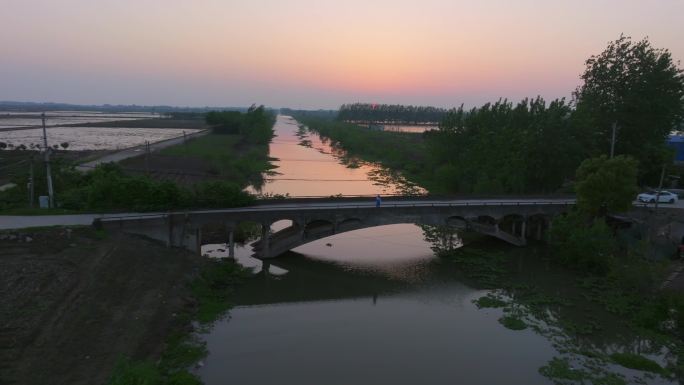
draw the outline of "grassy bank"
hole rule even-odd
[[[240,271],[230,265],[226,273],[216,274],[224,287],[219,289],[213,278],[205,272],[215,270],[214,264],[196,255],[167,247],[138,237],[97,231],[90,227],[55,227],[0,231],[0,277],[2,281],[0,322],[3,326],[7,342],[0,351],[3,368],[0,372],[0,382],[33,385],[52,383],[80,385],[106,383],[121,354],[129,355],[136,360],[162,361],[165,367],[179,367],[200,349],[185,337],[191,320],[211,302],[227,298],[235,282],[225,278]],[[208,295],[194,288],[209,286]],[[128,381],[123,383],[138,384],[143,382]]]
[[[343,149],[351,156],[357,157],[370,162],[377,162],[394,171],[399,172],[408,179],[432,191],[431,187],[435,184],[426,168],[427,157],[425,143],[422,134],[410,133],[377,131],[344,122],[301,115],[294,115],[299,122],[322,136],[331,140],[333,146]]]
[[[299,116],[302,122],[332,140],[351,154],[367,160],[378,161],[387,167],[403,173],[409,179],[423,186],[432,193],[491,194],[549,193],[560,190],[566,181],[574,176],[575,170],[586,154],[573,140],[571,123],[567,117],[570,112],[569,106],[563,101],[554,101],[547,105],[544,100],[539,98],[531,100],[525,99],[516,104],[503,100],[466,111],[461,108],[448,111],[440,124],[440,129],[418,134],[398,133],[375,131],[336,121]]]
[[[0,383],[35,385],[53,383],[80,385],[99,384],[199,384],[198,379],[189,371],[206,353],[206,347],[194,337],[230,309],[234,290],[250,274],[231,261],[212,260],[137,237],[122,234],[97,231],[90,227],[55,227],[0,231],[0,277],[2,281],[0,321],[6,333],[6,343],[0,351],[0,359],[3,363],[0,373]]]
[[[160,158],[177,159],[178,163],[174,167],[189,167],[188,173],[205,173],[207,179],[220,179],[233,181],[242,187],[252,184],[258,185],[263,183],[262,174],[272,169],[271,159],[268,155],[268,144],[247,143],[240,134],[210,134],[205,136],[194,139],[183,145],[168,147],[159,152]],[[154,171],[164,171],[154,167],[155,161],[153,158],[152,163]],[[138,159],[138,164],[145,159]],[[199,165],[199,167],[191,167],[191,165]]]
[[[188,286],[196,306],[178,315],[179,318],[185,320],[182,326],[173,330],[167,338],[163,352],[156,360],[134,360],[126,356],[121,356],[110,376],[107,385],[131,385],[135,384],[154,385],[172,384],[177,385],[199,385],[203,383],[191,371],[192,367],[205,357],[208,352],[204,344],[196,338],[195,332],[205,330],[212,323],[224,315],[231,307],[231,297],[235,289],[243,279],[249,278],[249,272],[232,261],[228,260],[208,261],[197,276]],[[194,330],[191,325],[192,320],[199,321],[200,330]]]

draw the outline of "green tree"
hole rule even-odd
[[[561,263],[585,272],[601,275],[606,275],[613,269],[615,260],[616,243],[611,230],[602,218],[590,219],[579,211],[573,211],[567,215],[554,219],[553,224],[548,234],[548,241]]]
[[[574,93],[577,112],[575,117],[583,127],[583,132],[579,137],[585,147],[590,149],[593,156],[609,153],[613,123],[617,124],[615,153],[634,156],[640,163],[639,177],[642,182],[652,182],[656,179],[661,165],[668,160],[669,153],[665,151],[667,135],[684,118],[684,73],[673,61],[669,50],[652,47],[647,38],[634,43],[629,37],[622,36],[617,40],[609,43],[606,49],[599,55],[590,57],[586,62],[586,68],[581,78],[584,82]]]
[[[213,127],[213,132],[219,134],[238,134],[242,129],[244,122],[243,115],[238,111],[211,111],[206,114],[205,121]]]
[[[594,217],[605,212],[619,212],[627,210],[631,207],[636,191],[637,171],[638,162],[629,156],[620,155],[610,160],[604,155],[597,158],[585,159],[576,171],[576,178],[577,206],[582,212]]]
[[[516,104],[503,100],[466,111],[462,107],[449,111],[437,131],[426,133],[427,155],[438,192],[507,193],[540,192],[556,191],[567,178],[571,176],[582,159],[580,147],[574,138],[569,117],[572,111],[564,100],[555,100],[548,104],[540,97],[533,99],[525,99]]]

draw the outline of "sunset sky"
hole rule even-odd
[[[639,40],[647,35],[654,46],[669,49],[676,61],[684,58],[684,0],[466,0],[345,0],[0,0],[0,100],[61,102],[91,104],[163,104],[185,106],[243,106],[255,103],[276,107],[311,108],[336,108],[343,103],[356,101],[444,106],[475,105],[502,97],[517,100],[525,96],[568,97],[577,85],[587,57],[601,52],[608,42],[623,33]]]

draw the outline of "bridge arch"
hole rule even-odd
[[[304,236],[306,237],[319,234],[330,232],[334,232],[335,228],[335,224],[331,221],[322,219],[316,219],[306,223],[304,227]]]
[[[524,237],[527,230],[526,227],[526,217],[520,214],[516,213],[511,213],[503,216],[499,221],[498,225],[499,229],[504,231],[512,235],[520,237]]]
[[[480,215],[476,217],[474,221],[481,224],[490,225],[497,225],[499,221],[495,218],[493,216],[487,215]]]
[[[460,228],[464,229],[467,228],[468,223],[467,219],[461,216],[451,216],[446,219],[446,225],[452,227]]]
[[[446,199],[424,198],[420,199],[401,199],[385,201],[379,210],[371,202],[337,199],[331,205],[329,199],[313,199],[302,202],[272,203],[266,202],[254,207],[156,213],[141,215],[133,214],[97,219],[96,226],[109,229],[147,236],[164,242],[168,245],[198,251],[202,238],[202,228],[206,224],[223,224],[231,235],[238,223],[253,222],[260,225],[264,257],[273,257],[296,246],[337,233],[388,224],[413,223],[436,225],[467,224],[467,229],[498,238],[515,245],[524,246],[526,237],[548,229],[550,219],[565,212],[576,203],[574,199],[553,198],[543,199],[539,198],[501,199]],[[270,225],[284,219],[293,221],[288,231],[271,233]],[[499,226],[503,223],[517,223],[514,231],[510,232]],[[269,248],[271,239],[274,244]]]
[[[342,232],[349,231],[361,228],[363,224],[363,221],[359,218],[348,218],[341,221],[337,224],[337,230],[338,232]]]

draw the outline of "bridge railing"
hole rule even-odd
[[[453,207],[476,206],[530,206],[553,205],[566,206],[576,204],[576,200],[567,200],[559,201],[512,201],[490,202],[470,202],[466,201],[460,202],[423,202],[419,203],[413,202],[389,202],[383,201],[380,208],[431,207]],[[307,205],[287,204],[282,204],[251,206],[231,209],[197,210],[190,211],[194,213],[229,212],[248,212],[269,211],[283,209],[287,210],[292,209],[302,210],[317,209],[356,209],[375,208],[375,203],[370,201],[364,204],[338,203],[306,204]]]
[[[223,209],[213,209],[180,211],[158,212],[146,214],[104,216],[98,220],[104,222],[127,220],[139,220],[164,219],[171,215],[209,214],[218,213],[262,212],[266,211],[287,210],[360,209],[376,208],[374,209],[424,207],[469,207],[496,206],[500,207],[507,206],[567,206],[576,204],[576,199],[565,199],[561,200],[508,200],[494,201],[478,200],[474,201],[464,200],[450,202],[446,201],[384,201],[379,208],[375,207],[375,202],[367,201],[362,204],[354,202],[335,202],[298,204],[292,203],[277,203],[272,204]]]

